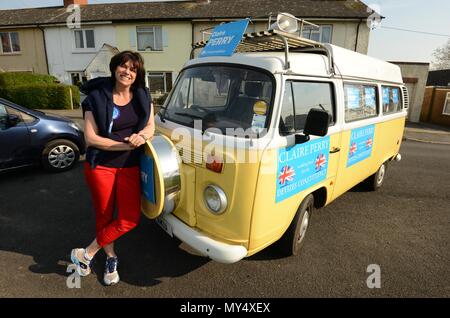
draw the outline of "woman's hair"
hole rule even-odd
[[[115,86],[116,81],[115,74],[117,67],[125,64],[129,61],[131,61],[133,66],[136,70],[136,77],[135,82],[131,85],[132,89],[137,88],[145,87],[145,75],[144,62],[142,57],[139,53],[131,51],[123,51],[113,56],[110,62],[111,80]]]

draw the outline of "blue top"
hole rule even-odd
[[[118,137],[114,135],[114,124],[113,117],[114,113],[113,92],[113,84],[110,77],[100,77],[87,82],[79,89],[84,93],[88,95],[82,104],[83,112],[83,116],[86,111],[92,111],[96,123],[98,128],[98,134],[103,137],[113,139]],[[138,132],[144,128],[147,124],[150,116],[151,108],[151,96],[147,88],[133,88],[133,96],[132,107],[136,113],[137,117],[137,122],[133,128],[133,132]],[[95,168],[99,164],[104,163],[102,158],[112,152],[106,151],[93,147],[88,147],[86,154],[86,161],[90,164],[91,168]],[[138,149],[139,154],[142,151],[143,147]]]

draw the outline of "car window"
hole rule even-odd
[[[8,114],[4,105],[0,104],[0,130],[4,130],[6,127],[7,116]]]
[[[20,111],[8,106],[6,106],[7,113],[10,115],[15,115],[19,117],[19,121],[18,125],[23,125],[24,123],[24,121],[22,116],[23,112]]]

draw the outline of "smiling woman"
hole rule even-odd
[[[98,251],[103,248],[107,256],[104,275],[104,284],[111,285],[120,281],[117,269],[118,259],[114,249],[114,241],[134,228],[139,222],[141,210],[140,205],[141,192],[140,187],[140,172],[139,163],[144,144],[154,135],[154,119],[149,91],[145,87],[145,72],[143,60],[140,54],[132,51],[124,51],[114,56],[111,60],[110,65],[111,77],[93,79],[85,84],[80,90],[89,95],[82,104],[85,121],[85,135],[88,148],[86,157],[85,170],[86,180],[91,191],[96,217],[96,237],[88,247],[73,249],[71,253],[71,261],[77,265],[77,271],[82,276],[88,275],[91,271],[92,260]],[[117,219],[113,218],[115,204],[119,212]]]

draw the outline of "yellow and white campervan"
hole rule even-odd
[[[408,104],[408,96],[399,67],[337,46],[311,41],[283,31],[281,26],[268,31],[246,34],[232,56],[195,58],[186,63],[156,120],[158,134],[148,143],[145,158],[142,162],[142,177],[150,186],[143,189],[142,210],[145,215],[156,220],[171,235],[177,237],[200,253],[218,262],[232,263],[254,254],[278,241],[288,256],[297,254],[303,244],[313,210],[327,205],[363,180],[369,189],[376,190],[384,183],[388,162],[401,159],[399,151],[402,140]],[[206,43],[197,43],[197,48],[203,48]]]

